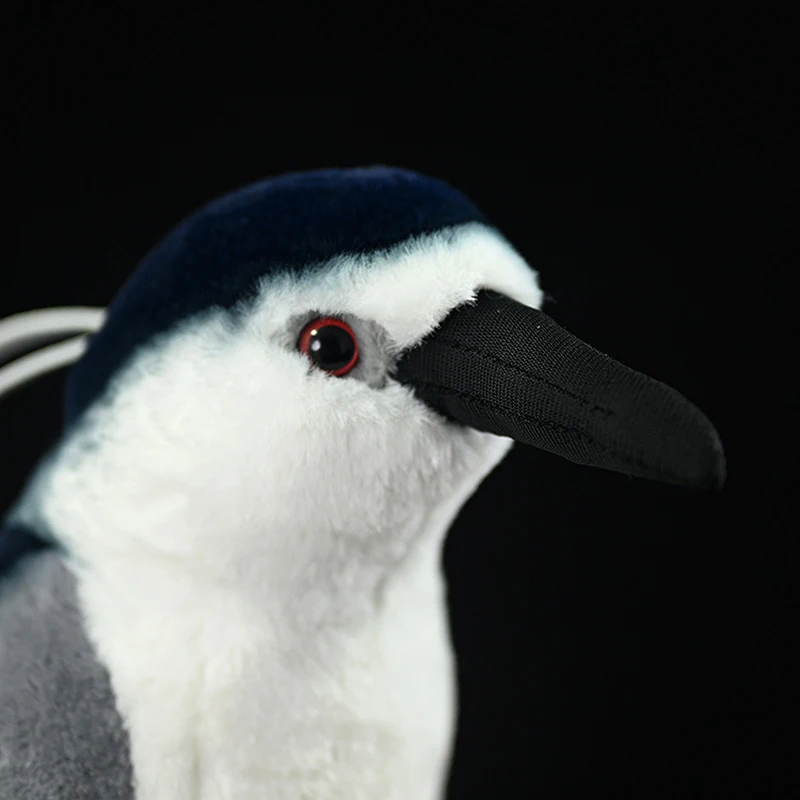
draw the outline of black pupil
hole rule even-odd
[[[315,364],[325,371],[336,371],[348,365],[351,361],[355,352],[355,343],[351,335],[343,328],[333,325],[324,325],[314,330],[311,334],[309,342],[309,355]]]

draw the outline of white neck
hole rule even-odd
[[[479,482],[507,451],[509,442],[467,431],[456,443],[426,432],[430,472],[379,476],[398,493],[385,498],[367,485],[376,507],[344,520],[300,507],[282,513],[275,501],[288,489],[276,476],[257,504],[245,502],[263,482],[263,474],[214,484],[202,474],[200,453],[177,453],[162,470],[130,448],[126,459],[119,450],[124,424],[96,448],[89,431],[68,445],[34,483],[20,515],[53,530],[70,550],[90,637],[109,672],[119,709],[129,729],[138,800],[210,800],[314,797],[435,800],[446,780],[454,723],[454,677],[439,559],[442,543],[452,519]],[[224,430],[213,451],[225,460]],[[310,497],[325,486],[308,479]],[[390,452],[408,458],[398,445]]]

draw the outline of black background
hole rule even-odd
[[[465,507],[449,536],[446,558],[461,684],[461,715],[450,797],[798,797],[798,659],[790,656],[798,618],[796,492],[797,330],[788,278],[797,208],[789,168],[793,19],[759,13],[754,16],[591,15],[573,12],[524,19],[497,6],[436,19],[398,8],[284,12],[92,10],[89,4],[13,4],[16,55],[7,102],[15,136],[8,153],[12,251],[4,259],[0,315],[51,304],[106,304],[147,249],[186,213],[222,192],[273,173],[314,167],[390,163],[438,175],[468,193],[540,272],[553,318],[605,352],[676,387],[704,409],[718,427],[729,458],[729,482],[721,495],[705,497],[576,466],[519,446]],[[4,401],[1,506],[10,504],[36,458],[58,433],[62,376],[52,376]]]

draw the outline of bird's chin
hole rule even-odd
[[[499,465],[514,445],[514,441],[507,437],[502,437],[476,430],[455,421],[444,421],[443,424],[451,436],[458,442],[457,447],[461,454],[462,462],[468,465],[467,471],[471,480],[474,484],[472,492],[488,474]]]

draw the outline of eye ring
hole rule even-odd
[[[305,354],[315,366],[333,376],[340,377],[347,375],[357,364],[359,357],[359,349],[357,337],[349,324],[342,320],[334,317],[318,317],[306,324],[299,335],[297,346],[299,351]]]

